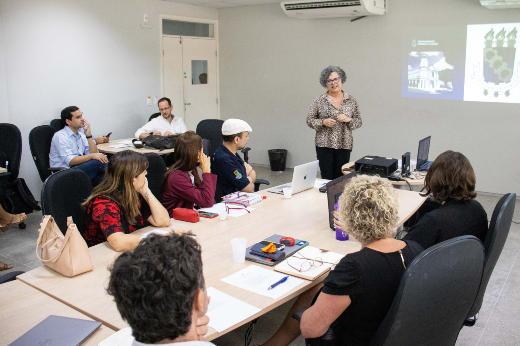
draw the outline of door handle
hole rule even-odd
[[[185,105],[191,105],[191,103],[185,103]]]

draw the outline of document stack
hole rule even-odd
[[[264,199],[262,195],[242,192],[236,192],[227,195],[223,197],[223,202],[227,203],[231,203],[243,205],[245,207],[247,207],[260,202]]]

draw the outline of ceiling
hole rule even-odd
[[[283,0],[223,0],[164,0],[165,1],[188,4],[206,7],[217,8],[222,8],[242,6],[258,5],[272,3],[279,3]]]

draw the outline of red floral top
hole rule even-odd
[[[151,216],[151,212],[147,203],[139,196],[139,204],[140,214],[136,220],[136,224],[132,225],[128,223],[117,203],[105,196],[98,196],[89,203],[87,210],[86,225],[84,237],[89,247],[105,242],[110,235],[116,232],[121,232],[128,234],[133,232],[145,226],[146,220]]]

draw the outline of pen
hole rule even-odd
[[[285,277],[273,284],[274,285],[269,286],[267,290],[270,290],[283,283],[286,282],[289,277],[290,276],[285,276]]]

